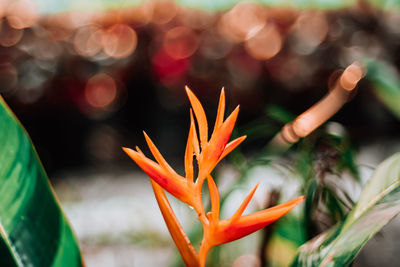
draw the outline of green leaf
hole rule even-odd
[[[328,231],[316,237],[299,248],[298,254],[291,266],[348,266],[357,254],[366,243],[370,239],[386,224],[395,216],[400,212],[400,152],[380,164],[365,187],[357,204],[351,211],[346,218]]]
[[[372,83],[374,92],[377,96],[394,115],[400,120],[400,80],[399,75],[396,71],[394,67],[382,61],[367,59],[365,61],[367,69],[367,73],[366,78]]]
[[[0,230],[0,266],[32,266],[36,267],[57,266],[63,266],[74,267],[83,265],[78,245],[70,226],[54,194],[44,170],[29,137],[17,119],[0,96]]]

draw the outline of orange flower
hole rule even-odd
[[[204,228],[204,235],[200,250],[200,257],[199,259],[202,266],[205,264],[206,256],[210,248],[239,239],[252,233],[270,224],[283,216],[304,200],[304,196],[299,197],[280,205],[267,209],[243,216],[242,215],[253,196],[259,184],[259,183],[255,186],[232,217],[221,221],[219,218],[220,203],[218,190],[213,178],[209,175],[207,179],[211,200],[211,212],[207,213],[208,223]]]
[[[248,215],[242,216],[258,185],[251,191],[237,211],[230,219],[220,220],[219,215],[220,207],[218,189],[210,174],[219,161],[246,139],[244,135],[228,143],[238,115],[239,107],[235,109],[229,117],[224,121],[225,100],[224,88],[221,92],[217,116],[213,132],[210,139],[208,139],[208,126],[204,109],[197,98],[187,86],[186,91],[195,115],[199,132],[199,138],[197,134],[195,122],[192,111],[190,111],[190,124],[187,144],[185,154],[185,177],[178,174],[173,170],[163,157],[149,137],[144,133],[148,145],[152,154],[157,162],[150,160],[137,147],[136,151],[128,148],[122,148],[150,177],[156,198],[168,228],[187,266],[204,266],[209,249],[214,246],[233,241],[252,233],[262,228],[280,218],[302,201],[305,197],[300,197],[278,206]],[[163,188],[177,198],[193,207],[198,214],[198,218],[202,223],[204,234],[199,254],[195,250],[179,223],[164,193]],[[206,217],[201,199],[201,189],[205,179],[207,179],[211,200],[211,210]],[[198,172],[197,179],[194,179],[193,156],[195,156],[198,164]]]

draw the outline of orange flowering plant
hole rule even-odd
[[[212,247],[239,239],[264,227],[283,216],[304,200],[303,196],[294,199],[283,204],[247,215],[242,215],[257,189],[258,183],[250,192],[233,216],[228,219],[220,219],[220,199],[217,186],[211,174],[217,163],[247,138],[243,136],[229,142],[239,111],[239,105],[228,118],[224,121],[225,102],[224,88],[221,92],[215,125],[210,140],[208,136],[208,124],[204,110],[200,102],[190,89],[186,86],[186,91],[193,110],[190,110],[190,124],[187,144],[185,154],[185,177],[176,173],[163,157],[147,134],[143,134],[156,162],[146,157],[137,146],[135,151],[129,148],[122,148],[149,176],[159,206],[169,231],[183,259],[187,266],[205,266],[207,254]],[[203,228],[203,237],[199,252],[195,250],[176,217],[165,194],[164,190],[191,206],[196,211]],[[207,179],[211,202],[211,211],[206,213],[201,198],[202,185]],[[193,157],[196,158],[198,167],[196,180],[194,174]],[[197,121],[198,135],[196,128],[194,115]]]

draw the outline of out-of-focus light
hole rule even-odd
[[[84,11],[80,11],[74,10],[74,11],[66,13],[64,23],[69,24],[69,27],[73,28],[77,28],[93,23],[96,14],[94,11],[90,12],[86,10]],[[95,7],[92,9],[90,10],[95,10]]]
[[[328,23],[325,16],[323,12],[303,12],[298,18],[293,28],[293,32],[294,39],[292,43],[294,49],[298,54],[305,55],[312,53],[324,40],[326,38],[328,31]]]
[[[232,49],[233,44],[224,38],[219,34],[215,31],[208,31],[204,32],[201,38],[201,43],[199,49],[200,53],[206,57],[206,58],[213,59],[220,59],[225,57]]]
[[[22,29],[16,29],[11,27],[8,23],[3,21],[0,26],[0,45],[6,47],[10,47],[15,45],[22,39],[24,30]]]
[[[233,267],[261,267],[261,263],[260,259],[256,255],[248,254],[247,255],[243,255],[237,258],[234,262],[232,266]]]
[[[135,23],[143,25],[148,24],[151,20],[153,15],[154,3],[153,1],[146,1],[142,4],[127,12],[129,13],[128,15],[131,20]]]
[[[137,44],[137,36],[135,31],[129,26],[125,24],[117,24],[112,26],[103,33],[102,40],[102,44],[104,52],[109,56],[115,58],[123,58],[128,56],[133,53],[136,48]]]
[[[1,1],[0,2],[0,18],[4,17],[6,13],[9,2],[10,1],[3,0]]]
[[[154,56],[152,60],[152,64],[155,72],[160,80],[164,83],[173,83],[181,78],[184,74],[189,66],[188,58],[178,59],[172,58],[167,52],[162,49],[160,49]]]
[[[193,53],[197,50],[199,41],[197,36],[192,30],[187,27],[183,26],[179,26],[171,29],[166,33],[164,37],[163,44],[165,50],[172,58],[179,59],[190,57]]]
[[[70,17],[71,16],[67,13],[61,13],[63,14],[58,14],[46,17],[42,17],[41,20],[41,24],[47,32],[49,38],[56,42],[61,41],[68,41],[75,31],[75,28],[69,23]]]
[[[97,74],[90,78],[87,83],[85,89],[85,96],[86,100],[92,107],[97,108],[104,108],[110,105],[115,99],[117,95],[117,89],[116,84],[113,78],[106,74],[100,73],[102,74]]]
[[[218,27],[222,35],[234,42],[239,42],[247,40],[253,36],[264,27],[267,21],[267,17],[266,10],[261,6],[257,4],[249,3],[238,4],[232,9],[221,17]]]
[[[75,34],[73,42],[76,52],[81,55],[84,56],[90,57],[95,55],[102,49],[102,45],[101,43],[102,39],[102,35],[101,31],[97,26],[91,25],[92,26],[83,27],[77,30]]]
[[[282,44],[282,39],[280,34],[276,28],[273,24],[268,24],[255,35],[246,41],[245,46],[247,52],[255,58],[261,60],[265,60],[271,58],[277,54],[281,50]]]
[[[183,9],[179,10],[181,11],[179,15],[180,20],[187,26],[193,29],[208,29],[212,27],[216,20],[216,17],[213,13],[209,13],[205,11],[193,9]]]
[[[339,80],[341,87],[345,89],[346,90],[350,91],[354,89],[359,81],[362,77],[363,76],[363,72],[360,66],[355,63],[353,63],[345,69]]]
[[[11,27],[17,29],[21,29],[30,27],[34,25],[38,19],[38,15],[35,7],[32,1],[26,0],[20,0],[18,1],[11,1],[8,7],[6,12],[8,21]]]
[[[165,24],[169,22],[176,16],[178,9],[177,5],[172,1],[165,0],[162,0],[158,1],[154,1],[153,12],[151,22],[157,24]]]

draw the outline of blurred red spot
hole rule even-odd
[[[165,50],[161,49],[154,56],[152,60],[153,67],[156,74],[159,79],[163,81],[179,79],[177,78],[181,77],[185,73],[189,65],[189,62],[187,58],[179,59],[172,58]]]
[[[180,59],[185,58],[190,56],[197,50],[199,41],[196,34],[192,30],[187,27],[183,26],[179,26],[169,30],[164,37],[163,43],[165,51],[172,57],[176,59]]]
[[[102,38],[102,43],[104,52],[109,56],[115,58],[123,58],[129,56],[136,49],[137,43],[137,37],[136,33],[132,28],[125,24],[115,24],[105,31]]]
[[[106,74],[96,74],[88,80],[85,89],[85,96],[86,100],[92,107],[99,108],[104,108],[110,105],[115,99],[117,95],[117,89],[116,84],[113,78]]]

